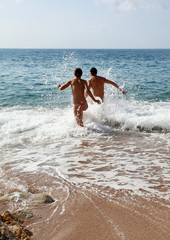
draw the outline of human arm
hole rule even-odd
[[[106,79],[104,79],[104,83],[106,83],[112,85],[118,89],[123,93],[121,94],[125,94],[126,96],[126,92],[119,87],[116,83],[110,80]]]
[[[88,94],[92,99],[93,101],[99,104],[101,104],[100,100],[96,100],[93,95],[91,91],[90,92],[90,88],[88,84],[87,85],[87,81],[85,84],[86,94],[86,98]]]
[[[65,89],[71,85],[71,80],[70,80],[62,86],[59,84],[57,85],[59,86],[57,86],[60,91],[61,89],[61,91]]]
[[[87,82],[88,89],[90,90],[91,86],[91,83],[89,79]],[[88,95],[87,90],[86,88],[85,96],[87,99]]]

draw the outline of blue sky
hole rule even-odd
[[[170,0],[0,0],[0,48],[170,48]]]

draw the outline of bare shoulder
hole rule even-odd
[[[84,84],[86,85],[87,83],[87,81],[82,79],[81,80],[83,83]]]
[[[71,82],[69,83],[74,84],[74,81],[75,83],[76,79],[71,79],[67,82]]]
[[[87,81],[89,82],[93,82],[97,80],[98,78],[98,76],[94,76],[92,77]]]
[[[105,82],[105,78],[100,76],[94,76],[96,77],[92,77],[90,80],[90,81],[93,85],[94,82],[94,84],[99,83],[104,83]]]
[[[107,79],[104,77],[98,76],[98,79],[101,81],[105,81]]]

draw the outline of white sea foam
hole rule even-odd
[[[71,106],[63,109],[59,108],[51,109],[40,108],[30,109],[20,109],[16,108],[4,109],[0,110],[0,125],[1,141],[0,143],[1,147],[6,144],[21,144],[28,141],[35,143],[46,141],[53,140],[84,133],[84,132],[77,128],[74,118]],[[170,132],[170,102],[163,102],[155,103],[131,101],[121,98],[113,99],[109,97],[101,105],[93,104],[89,104],[89,108],[84,114],[84,123],[86,127],[105,133],[109,132],[116,127],[125,130],[129,129],[130,130],[137,131],[141,130],[160,131],[160,130]]]
[[[96,122],[110,126],[118,126],[125,130],[127,129],[132,130],[137,130],[141,129],[146,130],[161,130],[170,131],[170,103],[168,102],[151,103],[142,101],[142,102],[133,101],[129,101],[123,98],[115,100],[110,97],[107,97],[104,103],[100,106],[96,106],[96,104],[90,105],[87,115],[87,123],[91,123]]]
[[[87,184],[91,183],[118,188],[137,190],[142,189],[164,196],[168,196],[167,187],[167,183],[169,180],[168,166],[170,143],[170,102],[164,102],[153,103],[145,102],[138,102],[117,96],[115,100],[109,95],[101,105],[93,104],[89,104],[89,108],[84,114],[84,122],[85,128],[81,128],[76,125],[73,114],[72,107],[48,109],[44,108],[39,108],[29,109],[19,108],[1,109],[0,112],[0,167],[3,167],[6,163],[11,170],[31,172],[54,172],[78,184],[81,183]],[[159,192],[159,187],[164,189]],[[1,176],[4,171],[0,170]]]

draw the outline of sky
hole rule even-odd
[[[0,0],[0,48],[96,48],[110,48],[115,49],[138,48],[170,48],[170,0]]]

